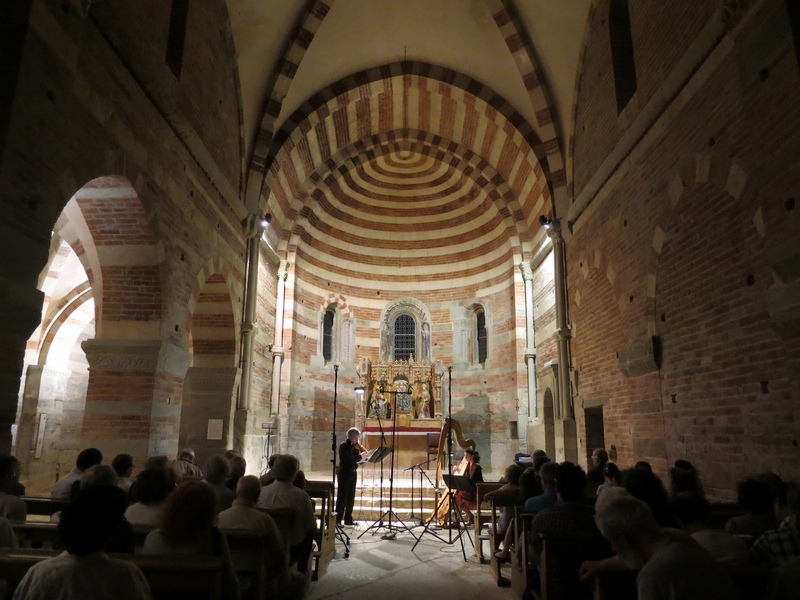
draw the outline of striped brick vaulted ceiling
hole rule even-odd
[[[331,281],[351,296],[369,297],[384,289],[387,297],[403,295],[412,283],[418,295],[448,289],[462,298],[497,285],[507,286],[514,266],[530,252],[542,234],[535,222],[548,203],[550,192],[543,167],[547,160],[532,128],[498,94],[463,75],[412,63],[399,63],[356,74],[310,98],[287,122],[275,138],[264,193],[281,242],[279,252],[295,266],[297,275],[323,292]]]

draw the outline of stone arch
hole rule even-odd
[[[476,155],[476,162],[492,165],[520,199],[521,216],[531,230],[537,230],[533,223],[540,213],[541,204],[551,198],[551,180],[545,154],[538,156],[542,146],[530,125],[501,97],[485,86],[461,74],[423,63],[394,63],[355,74],[327,88],[307,101],[287,122],[285,131],[276,140],[275,156],[264,184],[264,196],[267,200],[268,211],[277,216],[278,227],[286,228],[293,218],[287,204],[301,192],[300,187],[324,164],[331,170],[341,161],[340,151],[354,144],[352,140],[361,140],[367,150],[377,141],[384,141],[391,130],[421,130],[417,137],[438,145],[446,157],[455,149],[452,144],[461,145]],[[433,105],[450,106],[444,119],[431,119],[428,108]],[[359,117],[371,113],[373,118],[359,127]],[[473,121],[465,122],[467,112]],[[350,89],[358,89],[358,95],[351,93]]]
[[[425,304],[411,297],[403,297],[389,303],[382,309],[380,320],[380,361],[392,361],[394,346],[394,327],[396,319],[402,315],[408,315],[413,319],[415,324],[416,346],[419,356],[415,355],[415,361],[431,361],[431,348],[430,335],[432,322],[430,312]]]
[[[352,310],[344,296],[331,293],[319,306],[317,357],[323,357],[323,338],[324,320],[326,312],[333,306],[335,313],[332,336],[332,352],[331,363],[340,363],[345,367],[352,366],[355,362],[355,318]]]
[[[281,249],[287,252],[292,248],[296,248],[299,238],[306,232],[304,223],[310,219],[319,221],[305,201],[311,196],[320,199],[320,194],[331,193],[343,175],[371,158],[402,150],[412,151],[445,159],[444,150],[430,142],[422,131],[407,131],[400,140],[391,134],[381,141],[382,135],[360,142],[342,150],[336,161],[328,161],[319,167],[318,171],[307,178],[296,194],[283,198],[292,198],[287,213],[293,216],[293,229],[289,238],[285,238]],[[513,191],[502,177],[489,165],[468,149],[456,147],[451,142],[448,146],[453,154],[450,164],[461,171],[475,182],[476,193],[492,184],[487,195],[495,205],[504,224],[509,241],[516,254],[523,255],[530,254],[533,242],[527,222],[522,219],[522,210]],[[294,256],[286,257],[294,264]]]
[[[489,302],[479,299],[474,299],[464,303],[464,309],[466,313],[466,324],[469,333],[468,340],[468,363],[472,366],[482,366],[486,368],[490,367],[492,358],[493,344],[492,336],[493,326],[492,315]],[[485,318],[485,322],[486,342],[487,346],[485,363],[480,363],[478,355],[478,347],[477,316],[481,312]],[[454,325],[458,328],[458,322]]]

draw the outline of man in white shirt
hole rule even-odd
[[[51,494],[51,498],[66,500],[70,500],[71,491],[74,483],[80,481],[84,471],[95,465],[101,464],[103,459],[102,454],[97,448],[87,448],[80,453],[76,461],[76,468],[66,475],[58,480],[53,487]]]
[[[291,563],[298,562],[298,572],[306,573],[312,546],[313,537],[316,530],[316,522],[310,498],[306,492],[296,487],[292,483],[299,469],[299,461],[293,455],[279,455],[276,459],[273,469],[276,479],[273,484],[263,487],[258,498],[257,506],[266,508],[273,507],[287,507],[295,509],[295,524],[289,532],[287,541],[291,550]]]

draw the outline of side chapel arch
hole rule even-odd
[[[382,312],[380,324],[380,359],[384,362],[391,362],[394,358],[395,323],[400,315],[407,315],[413,319],[415,326],[415,332],[416,338],[415,342],[416,352],[413,358],[418,361],[427,362],[431,361],[431,319],[429,310],[422,302],[411,297],[403,297],[389,303]]]

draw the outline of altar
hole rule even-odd
[[[355,409],[357,426],[362,430],[361,444],[369,451],[381,446],[381,427],[385,437],[385,445],[394,447],[396,467],[403,468],[428,460],[428,434],[435,434],[437,441],[442,425],[442,368],[437,368],[437,364],[425,361],[417,362],[412,358],[408,360],[373,364],[370,359],[362,359],[358,369],[361,393],[357,396]]]

